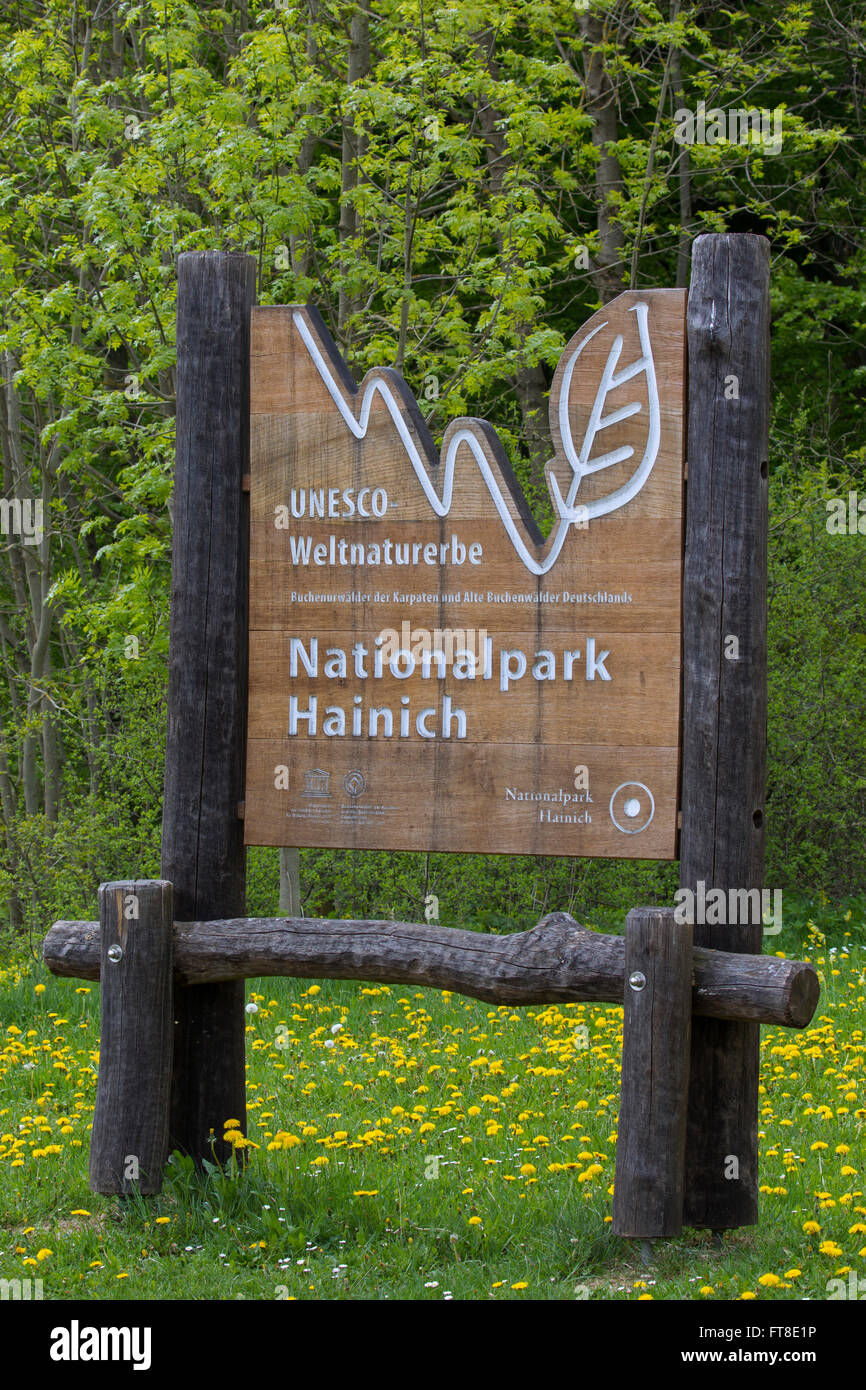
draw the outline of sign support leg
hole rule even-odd
[[[190,252],[179,257],[177,324],[177,460],[174,497],[168,723],[161,871],[175,886],[175,916],[178,921],[243,917],[245,910],[245,848],[238,806],[244,797],[248,621],[249,495],[242,490],[249,449],[249,320],[255,294],[255,259],[241,254]],[[232,1149],[221,1138],[225,1120],[245,1121],[244,985],[235,981],[176,990],[171,1145],[200,1159],[226,1159]]]
[[[619,1236],[648,1239],[680,1235],[682,1228],[684,1159],[692,1003],[692,927],[675,923],[673,908],[637,908],[629,912],[626,923],[625,955],[623,1059],[613,1207],[613,1232]]]
[[[684,632],[681,885],[696,896],[695,945],[739,953],[760,953],[762,939],[761,914],[730,912],[732,901],[744,902],[743,890],[762,889],[764,869],[766,745],[766,650],[769,370],[769,242],[752,234],[703,235],[694,242],[687,319],[689,372],[688,459],[683,625]],[[693,1029],[686,1162],[685,1223],[717,1230],[757,1223],[758,1024],[696,1018]],[[718,926],[706,923],[700,906],[712,888],[722,889],[726,905]]]
[[[171,882],[158,881],[106,882],[99,889],[101,1002],[100,1061],[91,1141],[89,1174],[91,1191],[106,1194],[153,1194],[160,1190],[167,1154],[172,1055],[173,1013],[172,949],[173,895]]]

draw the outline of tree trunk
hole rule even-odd
[[[546,495],[544,468],[553,453],[548,422],[548,401],[549,387],[543,367],[539,363],[527,364],[519,368],[512,379],[513,385],[521,412],[522,438],[529,457],[530,490],[534,498]],[[489,196],[496,197],[501,194],[505,175],[512,163],[501,128],[501,112],[482,94],[479,101],[478,115],[485,142]],[[493,54],[494,34],[488,30],[478,35],[477,40],[491,79],[498,79],[498,68]],[[516,326],[517,333],[524,345],[532,330],[533,323],[523,323]],[[496,239],[500,257],[504,258],[506,251],[503,234],[497,229]]]
[[[299,850],[295,848],[281,848],[279,852],[280,876],[279,911],[281,916],[290,917],[301,917],[300,877],[299,870]]]
[[[304,278],[309,274],[312,250],[312,240],[308,231],[302,235],[289,233],[289,251],[292,272]],[[319,60],[319,48],[316,29],[319,7],[318,0],[308,0],[309,17],[307,22],[306,53],[308,68],[311,72],[315,70]],[[297,169],[302,178],[308,173],[311,167],[319,139],[318,134],[310,133],[303,139],[297,158]],[[319,103],[311,103],[306,109],[306,118],[309,123],[320,113]]]
[[[688,145],[682,145],[678,157],[677,177],[679,201],[679,219],[680,225],[677,254],[676,287],[687,288],[689,283],[691,256],[692,228],[692,202],[691,165]],[[683,95],[680,52],[674,49],[671,58],[670,73],[672,97],[675,109],[682,104]]]
[[[57,823],[60,799],[60,765],[57,732],[53,707],[50,699],[47,694],[42,697],[41,705],[42,723],[42,754],[44,774],[44,808],[46,820],[51,823]],[[50,680],[51,668],[51,651],[47,652],[43,679],[47,684]]]
[[[359,165],[365,149],[365,139],[354,130],[354,118],[351,112],[344,112],[342,126],[342,186],[339,229],[339,238],[341,249],[341,281],[338,306],[338,330],[344,352],[348,350],[352,334],[348,326],[350,318],[359,308],[359,297],[346,288],[345,279],[356,259],[353,248],[353,243],[358,231],[358,219],[352,196],[359,182]],[[358,4],[354,10],[351,21],[347,76],[347,86],[351,86],[368,75],[370,63],[369,12]]]
[[[616,218],[619,197],[625,188],[618,158],[611,148],[617,137],[616,93],[607,71],[601,47],[604,41],[603,22],[599,16],[589,13],[578,16],[581,35],[590,47],[585,60],[586,109],[593,118],[592,142],[599,155],[596,172],[597,222],[601,248],[590,273],[603,304],[620,294],[624,286],[625,265],[623,260],[624,234]]]

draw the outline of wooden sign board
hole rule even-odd
[[[251,564],[249,710],[245,838],[249,844],[673,859],[676,849],[680,709],[685,290],[626,292],[599,312],[571,339],[555,373],[549,400],[554,455],[546,470],[556,521],[545,540],[534,523],[495,431],[483,420],[455,419],[437,450],[407,385],[392,368],[373,369],[356,388],[317,312],[298,306],[256,308],[251,317]]]

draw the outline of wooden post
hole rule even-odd
[[[689,371],[688,464],[684,592],[684,647],[681,886],[697,894],[697,887],[748,890],[763,886],[766,748],[766,614],[769,381],[769,242],[759,235],[727,234],[701,236],[694,242],[687,319]],[[757,1222],[757,1142],[759,1025],[698,1018],[693,1027],[686,1161],[685,1223],[719,1230]],[[761,951],[761,922],[712,926],[695,923],[694,944],[743,954]]]
[[[168,728],[161,870],[174,884],[177,920],[232,918],[245,912],[245,855],[239,805],[244,796],[248,622],[249,500],[242,483],[248,467],[249,395],[249,319],[255,296],[255,260],[243,254],[192,251],[179,257],[177,321],[177,436],[174,499]],[[245,1120],[244,985],[234,982],[176,990],[171,1145],[198,1158],[226,1158],[231,1149],[221,1141],[225,1119]]]
[[[684,1160],[692,1006],[692,927],[675,923],[673,908],[640,908],[630,911],[626,920],[623,1057],[613,1208],[613,1232],[620,1236],[648,1238],[678,1236],[682,1231]]]
[[[158,1193],[167,1156],[172,1053],[172,944],[173,898],[171,882],[158,881],[104,883],[99,890],[101,934],[101,1018],[99,1075],[91,1140],[89,1173],[91,1190],[101,1194]]]

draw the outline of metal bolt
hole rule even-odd
[[[646,984],[646,977],[642,972],[636,971],[631,974],[629,978],[629,984],[632,989],[636,991],[642,990]]]
[[[113,945],[108,948],[107,956],[109,960],[114,963],[118,963],[122,959],[123,953],[122,948],[118,945]]]

